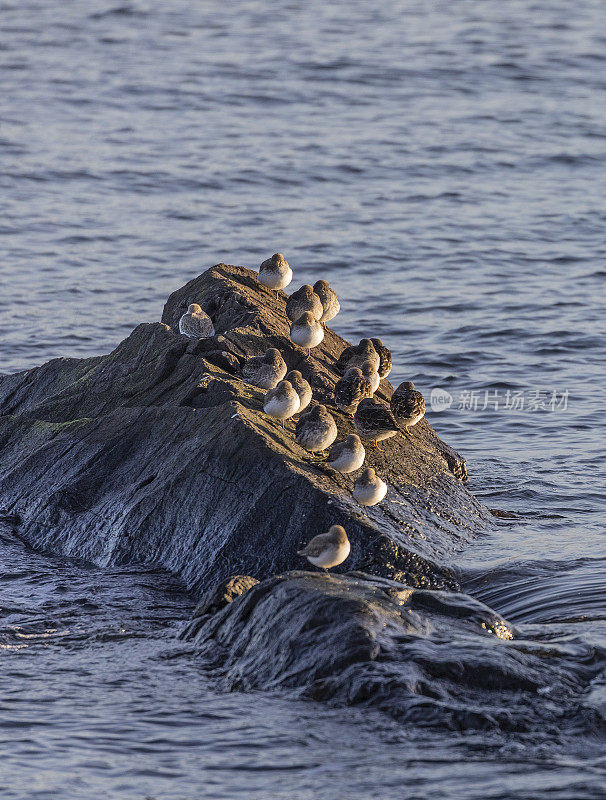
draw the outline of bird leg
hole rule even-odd
[[[374,440],[370,442],[370,446],[374,449],[378,450],[380,452],[385,452],[383,448],[379,447],[378,443]]]

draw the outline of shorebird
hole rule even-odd
[[[353,472],[361,468],[365,459],[365,450],[358,435],[354,434],[349,434],[345,440],[334,444],[330,449],[328,457],[325,464],[332,469],[342,473],[348,473]]]
[[[392,370],[392,355],[390,351],[383,343],[381,339],[373,337],[371,341],[380,359],[380,364],[378,369],[378,373],[381,379],[386,378]]]
[[[360,367],[360,369],[364,377],[367,379],[371,386],[372,394],[376,392],[378,388],[380,383],[380,379],[379,374],[373,364],[369,361],[365,361]]]
[[[353,416],[361,400],[372,395],[372,388],[370,383],[364,376],[359,368],[352,368],[347,371],[343,377],[338,380],[335,386],[334,395],[335,405],[342,411]]]
[[[282,425],[284,428],[284,420],[289,418],[296,414],[300,405],[299,395],[288,381],[282,380],[276,387],[268,390],[264,399],[264,412],[274,418],[282,421]]]
[[[291,268],[281,253],[275,253],[272,257],[262,262],[259,268],[259,281],[265,286],[276,291],[276,297],[278,297],[278,290],[283,289],[291,283],[293,275]]]
[[[350,553],[350,544],[345,529],[339,525],[332,525],[328,532],[320,534],[312,538],[310,542],[301,550],[296,554],[306,557],[309,562],[315,566],[321,567],[325,570],[338,565],[345,561]]]
[[[189,337],[199,339],[211,337],[215,333],[213,324],[211,319],[202,309],[198,303],[193,303],[188,306],[187,312],[180,318],[179,325],[179,332]]]
[[[286,374],[285,379],[289,381],[299,396],[300,402],[298,413],[300,413],[307,408],[312,398],[312,390],[308,381],[302,377],[300,370],[291,370]]]
[[[353,491],[353,497],[361,506],[372,506],[377,504],[385,497],[387,490],[387,486],[383,480],[377,476],[374,468],[366,468],[358,478],[355,483]]]
[[[323,306],[320,298],[315,292],[311,285],[306,284],[302,286],[289,297],[286,304],[286,314],[289,320],[293,322],[300,318],[303,313],[308,312],[312,314],[315,319],[319,321],[323,314]]]
[[[245,380],[249,383],[264,389],[273,389],[285,377],[287,370],[286,364],[279,351],[275,348],[271,348],[266,351],[264,355],[249,358],[242,367],[242,374]]]
[[[372,398],[366,398],[360,402],[354,416],[354,425],[360,436],[364,439],[370,440],[374,447],[381,450],[378,446],[377,442],[394,436],[400,430],[389,408],[385,405]]]
[[[313,290],[320,299],[323,307],[323,313],[319,320],[323,325],[332,319],[340,312],[340,304],[336,293],[329,285],[328,281],[324,280],[319,280],[313,285]]]
[[[423,417],[425,413],[425,402],[422,394],[414,388],[413,382],[403,382],[396,389],[390,401],[390,406],[395,419],[403,426],[405,434],[410,435],[409,428],[417,424]]]
[[[320,344],[324,337],[324,332],[322,326],[316,319],[311,312],[304,312],[299,318],[292,323],[290,330],[290,338],[293,343],[307,349],[306,358],[310,353],[310,349]]]
[[[360,367],[366,361],[370,361],[374,368],[378,370],[380,363],[380,358],[374,348],[372,341],[368,337],[360,340],[359,344],[355,346],[349,346],[342,352],[336,364],[337,370],[343,373],[348,369],[354,367]]]
[[[333,418],[323,405],[317,404],[310,411],[300,417],[296,423],[295,434],[297,443],[310,452],[320,452],[326,450],[335,440],[338,432],[336,424]]]

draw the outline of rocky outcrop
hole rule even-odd
[[[312,461],[294,440],[292,419],[284,429],[262,412],[262,391],[240,380],[243,360],[277,346],[290,369],[298,368],[311,383],[316,398],[331,407],[342,438],[352,431],[352,421],[332,407],[332,389],[339,376],[333,366],[347,343],[330,330],[308,359],[289,341],[284,294],[265,290],[247,268],[217,265],[170,296],[161,322],[142,324],[109,355],[86,359],[57,359],[31,371],[0,377],[0,519],[32,546],[105,565],[137,562],[164,566],[204,595],[184,636],[193,642],[211,673],[223,689],[270,689],[342,704],[366,704],[404,720],[457,728],[484,727],[522,731],[529,727],[547,731],[564,724],[586,729],[597,717],[581,704],[581,695],[604,658],[578,642],[546,643],[519,640],[512,626],[479,602],[457,591],[451,554],[492,518],[464,488],[465,462],[441,440],[425,419],[407,436],[384,441],[385,453],[367,449],[367,462],[390,484],[387,499],[364,514],[352,499],[353,477],[334,474]],[[334,523],[345,526],[353,548],[348,560],[331,575],[290,571],[303,565],[296,552],[309,538]],[[195,301],[212,317],[216,335],[196,342],[178,334],[178,318]],[[384,379],[378,395],[387,401],[393,389]]]
[[[156,563],[182,576],[189,586],[201,589],[238,572],[262,578],[302,565],[296,552],[307,539],[335,522],[346,526],[353,552],[343,569],[360,568],[416,586],[447,587],[457,583],[448,566],[448,556],[486,522],[487,514],[464,487],[465,462],[442,442],[425,419],[414,428],[411,437],[398,436],[385,442],[385,453],[369,450],[367,462],[391,485],[387,500],[364,515],[351,498],[352,477],[336,475],[310,462],[307,453],[294,442],[294,421],[288,421],[285,430],[262,412],[263,392],[240,380],[242,361],[273,346],[281,350],[289,369],[298,368],[311,382],[316,399],[331,405],[332,391],[338,376],[333,365],[347,343],[330,329],[308,360],[289,340],[284,294],[265,289],[249,269],[218,264],[170,296],[160,322],[142,324],[109,355],[86,359],[57,359],[27,372],[0,377],[0,509],[19,518],[18,533],[35,547],[86,559],[101,565],[133,562]],[[192,302],[199,303],[212,319],[217,334],[207,340],[192,340],[178,334],[178,319]],[[352,431],[352,421],[331,407],[342,437]],[[378,395],[388,400],[393,387],[383,380]]]
[[[222,690],[272,690],[342,705],[362,705],[376,708],[401,721],[458,730],[471,729],[529,732],[550,738],[563,728],[596,733],[604,720],[583,692],[604,666],[604,653],[599,658],[591,646],[577,642],[545,643],[520,639],[514,627],[480,602],[460,592],[418,589],[362,573],[331,575],[293,571],[248,587],[240,580],[243,594],[225,596],[221,602],[201,608],[182,636],[193,641],[202,660]]]

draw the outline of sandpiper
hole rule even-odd
[[[321,567],[325,570],[338,565],[345,561],[350,553],[350,544],[345,529],[339,525],[332,525],[328,532],[313,537],[309,543],[301,550],[296,554],[306,557],[309,562],[315,566]]]
[[[372,446],[380,450],[383,449],[378,447],[377,442],[394,436],[399,430],[397,423],[388,407],[372,398],[366,398],[360,402],[354,416],[354,424],[356,429],[361,437],[371,441]]]
[[[371,386],[372,394],[376,392],[379,386],[380,382],[380,378],[378,373],[376,369],[372,363],[367,360],[359,367],[364,377],[367,379]]]
[[[356,480],[353,491],[353,497],[361,506],[372,506],[377,504],[385,497],[387,490],[387,486],[383,480],[377,476],[373,468],[366,468]]]
[[[378,373],[381,379],[386,378],[392,370],[392,355],[390,351],[383,343],[381,339],[373,337],[371,341],[380,359],[380,365],[378,369]]]
[[[321,452],[330,446],[335,440],[338,432],[336,424],[332,416],[323,405],[318,404],[298,419],[295,429],[296,440],[299,445],[311,452]]]
[[[340,304],[336,293],[329,285],[328,281],[324,280],[318,280],[313,287],[314,292],[320,298],[323,308],[323,313],[319,320],[323,325],[332,319],[340,312]]]
[[[189,337],[199,339],[211,337],[215,333],[212,321],[206,312],[203,311],[200,305],[196,303],[193,303],[188,306],[187,312],[180,318],[179,325],[179,332]]]
[[[310,349],[320,344],[324,337],[324,331],[322,326],[316,319],[311,312],[304,312],[299,318],[292,323],[290,330],[290,338],[293,343],[307,349],[306,357],[309,357]]]
[[[307,408],[312,398],[312,390],[308,381],[304,378],[299,370],[291,370],[286,374],[285,379],[289,381],[299,396],[300,402],[298,413],[300,413]]]
[[[300,403],[299,396],[288,380],[282,380],[276,387],[268,390],[264,399],[264,410],[269,416],[281,420],[284,428],[284,420],[289,418],[298,412]]]
[[[396,419],[404,428],[406,434],[410,435],[409,428],[417,424],[423,417],[425,413],[425,402],[422,393],[415,390],[413,382],[403,382],[397,388],[391,398],[390,405],[393,414]]]
[[[320,298],[315,292],[311,285],[307,284],[302,286],[289,297],[286,304],[286,314],[288,318],[292,322],[300,318],[303,313],[310,312],[316,320],[320,320],[323,314],[323,306]]]
[[[291,268],[281,253],[275,253],[272,257],[262,262],[259,268],[259,281],[265,286],[276,291],[276,296],[278,296],[278,290],[283,289],[291,283],[293,275]]]
[[[365,449],[358,435],[354,434],[349,434],[345,440],[334,444],[330,449],[329,455],[325,463],[332,469],[342,473],[348,473],[353,472],[361,468],[365,459]]]
[[[370,361],[373,366],[378,370],[380,363],[380,358],[375,350],[371,340],[366,338],[360,340],[359,345],[347,347],[341,354],[336,365],[337,370],[343,373],[348,369],[354,367],[360,367],[366,361]]]
[[[362,371],[358,368],[352,368],[347,371],[344,376],[337,381],[334,392],[335,405],[342,411],[353,416],[361,400],[372,395],[372,388],[370,382],[363,376]]]
[[[271,348],[266,351],[264,355],[249,358],[242,367],[242,374],[245,380],[249,383],[264,389],[273,389],[285,377],[287,370],[286,364],[279,351],[275,348]]]

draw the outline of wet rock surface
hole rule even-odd
[[[408,436],[386,439],[383,453],[367,448],[367,462],[389,485],[387,499],[364,514],[351,498],[355,474],[342,476],[311,460],[294,439],[295,419],[282,425],[263,414],[263,392],[240,379],[244,360],[277,346],[289,370],[297,369],[311,382],[315,400],[326,404],[337,422],[340,441],[353,431],[352,421],[331,404],[338,357],[348,344],[330,330],[308,359],[289,341],[285,294],[264,289],[249,269],[218,264],[169,297],[161,322],[140,324],[111,354],[89,359],[57,359],[28,372],[0,377],[0,518],[34,548],[90,560],[98,565],[157,564],[179,575],[202,598],[183,637],[191,640],[219,685],[226,690],[278,690],[338,704],[367,704],[402,720],[457,729],[538,730],[546,736],[558,728],[596,732],[603,717],[582,695],[604,661],[604,654],[579,641],[541,642],[520,639],[511,625],[481,603],[459,592],[451,566],[454,552],[493,519],[464,487],[465,462],[442,441],[424,418]],[[331,574],[287,571],[303,566],[296,553],[311,537],[335,524],[344,525],[352,546],[350,558]],[[178,334],[178,321],[189,304],[197,301],[212,318],[215,336],[197,341]],[[394,388],[383,379],[377,395],[387,402]]]
[[[604,664],[604,655],[578,641],[555,643],[523,640],[513,626],[479,601],[459,592],[422,590],[358,572],[338,576],[298,571],[279,575],[247,588],[240,596],[193,619],[181,636],[194,642],[206,668],[210,670],[223,690],[277,690],[341,705],[364,705],[382,710],[398,720],[456,730],[473,729],[524,732],[540,730],[547,738],[562,728],[594,733],[604,724],[599,712],[582,694]]]
[[[315,400],[326,403],[338,424],[340,440],[353,431],[352,421],[332,407],[332,392],[339,375],[334,366],[347,343],[330,329],[309,358],[289,340],[285,293],[266,290],[249,269],[218,264],[168,297],[161,323],[142,323],[109,355],[88,359],[59,358],[28,372],[0,377],[0,509],[19,516],[18,534],[34,546],[101,564],[156,563],[182,576],[190,587],[203,590],[236,572],[262,578],[302,565],[295,552],[313,535],[336,523],[346,526],[353,552],[341,570],[359,568],[417,586],[456,587],[447,556],[487,523],[489,515],[465,489],[465,461],[441,441],[425,419],[407,437],[400,435],[386,441],[384,454],[367,448],[367,461],[390,486],[387,500],[363,514],[350,495],[355,476],[340,475],[309,462],[308,453],[294,442],[294,420],[287,421],[285,430],[262,412],[263,391],[241,381],[240,370],[245,359],[277,346],[290,369],[299,369],[312,385]],[[179,318],[194,301],[211,316],[216,333],[208,339],[192,340],[178,333]],[[383,379],[377,396],[387,401],[394,389]]]

